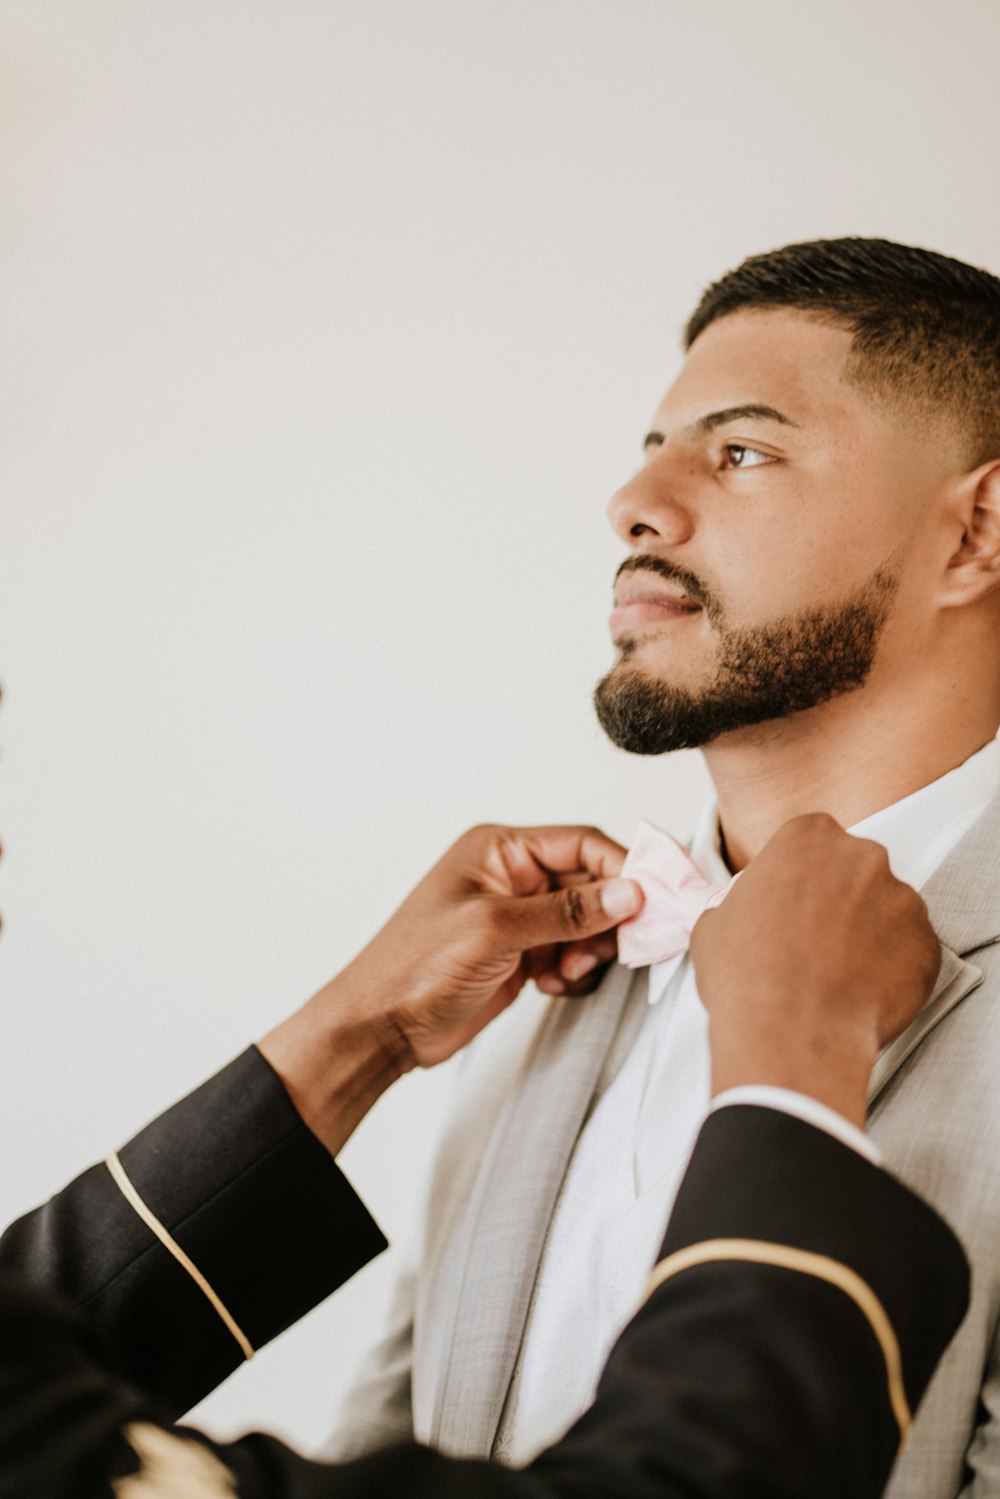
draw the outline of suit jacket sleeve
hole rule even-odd
[[[568,1465],[601,1476],[600,1492],[652,1499],[655,1493],[831,1499],[880,1495],[938,1359],[966,1313],[970,1274],[961,1246],[934,1211],[887,1172],[801,1119],[760,1107],[734,1105],[708,1117],[671,1215],[651,1295],[611,1355],[595,1405],[536,1468],[549,1482],[559,1482]],[[672,1434],[656,1446],[656,1422]],[[694,1487],[684,1488],[686,1474],[698,1475]]]
[[[145,1128],[119,1152],[121,1164],[142,1199],[212,1287],[254,1350],[299,1319],[384,1247],[387,1242],[327,1151],[303,1123],[277,1076],[255,1047]],[[201,1289],[144,1223],[103,1164],[92,1167],[42,1207],[14,1223],[0,1239],[0,1265],[78,1305],[116,1353],[122,1377],[154,1395],[171,1418],[190,1408],[244,1360],[244,1352]]]
[[[764,1109],[736,1107],[712,1115],[701,1134],[668,1229],[651,1294],[614,1349],[593,1406],[561,1442],[520,1473],[481,1461],[454,1461],[410,1444],[336,1468],[311,1462],[258,1435],[224,1447],[162,1427],[154,1407],[106,1372],[81,1320],[0,1282],[0,1489],[11,1496],[106,1496],[108,1478],[138,1472],[128,1498],[189,1489],[211,1499],[357,1499],[377,1493],[404,1493],[414,1499],[796,1499],[876,1499],[884,1485],[907,1422],[967,1304],[968,1272],[962,1249],[942,1221],[907,1189],[844,1145],[802,1121]]]

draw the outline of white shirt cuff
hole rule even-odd
[[[728,1089],[717,1096],[712,1102],[709,1113],[733,1104],[748,1104],[762,1106],[792,1115],[827,1132],[877,1165],[882,1165],[882,1157],[874,1143],[858,1128],[840,1114],[812,1097],[791,1090],[769,1085],[745,1085]]]

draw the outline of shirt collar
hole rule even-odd
[[[886,848],[894,875],[915,888],[921,888],[1000,791],[1000,741],[994,739],[952,770],[907,797],[867,817],[847,830],[853,834],[880,843]],[[693,860],[705,878],[714,884],[726,884],[733,877],[723,858],[716,802],[713,796],[702,811],[689,849]],[[648,995],[651,1006],[659,1002],[687,954],[650,966]]]
[[[867,817],[849,829],[853,834],[882,844],[886,849],[894,876],[918,889],[922,887],[1000,791],[1000,741],[994,739],[952,770],[902,800]]]

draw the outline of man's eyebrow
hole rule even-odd
[[[719,427],[738,420],[756,420],[769,421],[784,425],[797,426],[790,417],[770,406],[760,404],[748,403],[720,409],[702,416],[683,429],[683,436],[689,440],[705,435]],[[661,432],[654,430],[646,435],[643,444],[644,448],[663,445],[665,438]]]

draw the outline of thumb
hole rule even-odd
[[[586,938],[603,932],[637,913],[643,902],[642,890],[634,880],[615,879],[604,881],[595,881],[535,896],[515,897],[503,900],[503,924],[513,946],[522,951],[543,945]]]

